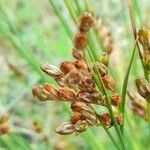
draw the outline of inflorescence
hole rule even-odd
[[[108,72],[108,59],[109,55],[108,53],[102,54],[102,58],[101,61],[97,61],[89,63],[86,57],[86,53],[85,49],[87,48],[88,38],[87,34],[92,26],[94,25],[95,19],[91,13],[85,12],[80,17],[77,24],[78,29],[73,41],[74,47],[72,50],[72,55],[75,59],[72,61],[64,61],[61,63],[59,68],[55,66],[48,64],[41,64],[41,70],[51,77],[53,77],[59,86],[57,89],[54,85],[47,83],[40,85],[35,86],[31,89],[33,94],[39,101],[44,102],[48,100],[52,100],[54,101],[61,102],[66,101],[70,103],[70,107],[72,111],[71,117],[69,121],[61,124],[55,131],[59,134],[66,135],[64,134],[79,133],[84,132],[90,126],[98,125],[100,124],[105,126],[108,128],[114,125],[110,114],[107,110],[108,107],[106,101],[106,97],[102,91],[98,90],[97,85],[93,77],[93,68],[95,65],[98,70],[102,80],[105,89],[109,91],[109,100],[113,109],[115,118],[118,125],[122,125],[122,118],[121,114],[118,109],[121,102],[121,97],[116,91],[115,86],[115,82]],[[102,107],[106,108],[106,111],[99,113],[95,111],[94,105],[102,106]],[[112,47],[108,50],[111,51]]]

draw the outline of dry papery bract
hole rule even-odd
[[[59,86],[57,89],[55,86],[48,83],[41,85],[33,86],[32,91],[33,95],[40,101],[57,101],[61,102],[66,101],[70,103],[70,107],[72,111],[71,117],[69,121],[61,124],[55,131],[59,134],[64,135],[74,133],[80,133],[86,131],[89,126],[97,125],[101,123],[107,127],[113,126],[112,118],[108,111],[105,111],[99,114],[98,114],[94,108],[94,105],[98,105],[99,108],[104,107],[109,108],[106,104],[106,98],[103,92],[98,89],[95,80],[93,80],[94,68],[96,66],[102,80],[105,89],[109,91],[110,95],[109,99],[112,105],[114,111],[116,121],[118,125],[122,125],[122,117],[119,111],[118,107],[121,102],[121,96],[117,92],[115,88],[115,82],[113,78],[108,74],[108,70],[109,54],[104,52],[101,56],[101,61],[97,61],[89,63],[86,58],[86,50],[88,38],[87,33],[94,24],[95,20],[94,16],[91,13],[85,12],[79,18],[77,25],[78,30],[74,38],[73,42],[74,46],[72,54],[74,58],[72,61],[63,61],[59,67],[54,66],[49,64],[42,64],[41,67],[42,71],[55,79]]]

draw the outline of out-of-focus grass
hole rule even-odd
[[[106,135],[103,130],[97,127],[91,129],[79,136],[71,135],[66,137],[55,134],[54,130],[57,125],[63,121],[68,119],[69,106],[52,102],[52,103],[43,104],[34,101],[31,94],[31,86],[37,83],[50,82],[54,82],[41,72],[39,68],[40,63],[47,62],[58,65],[61,60],[70,59],[71,55],[71,50],[72,44],[69,38],[73,38],[72,31],[75,31],[76,29],[66,8],[63,0],[60,0],[56,2],[61,15],[58,17],[64,17],[69,25],[68,31],[66,31],[55,14],[48,0],[35,0],[31,1],[27,0],[14,0],[12,1],[1,1],[0,4],[1,9],[0,13],[0,62],[1,66],[0,71],[1,75],[0,82],[1,99],[0,100],[0,114],[6,111],[8,111],[10,115],[10,120],[9,122],[12,129],[11,133],[0,137],[0,148],[11,150],[18,148],[26,150],[31,149],[82,149],[114,149],[111,142]],[[127,66],[127,63],[131,54],[131,50],[134,44],[131,32],[131,27],[126,6],[126,2],[118,0],[112,1],[95,0],[94,2],[89,0],[88,3],[91,3],[90,7],[92,8],[96,15],[103,19],[106,24],[110,27],[114,40],[114,51],[111,57],[111,65],[116,67],[110,70],[114,78],[118,81],[117,84],[118,89],[121,93],[121,87]],[[136,117],[135,118],[128,108],[127,111],[127,117],[125,125],[126,138],[128,142],[128,148],[137,150],[140,149],[147,149],[149,145],[149,142],[147,138],[147,127],[144,121]],[[139,28],[141,20],[146,24],[148,7],[150,8],[148,0],[143,1],[133,0],[134,8],[136,13],[138,26]],[[129,89],[133,86],[136,75],[142,75],[141,70],[141,65],[139,60],[134,60],[129,81]],[[42,124],[44,132],[48,137],[48,143],[43,141],[41,136],[32,130],[32,120],[37,120]],[[9,66],[8,62],[13,64],[23,73],[19,77],[13,68]],[[84,6],[84,2],[78,1],[77,6]],[[97,53],[101,54],[101,50],[98,49]],[[136,69],[138,65],[140,69]],[[122,13],[122,8],[124,9]]]

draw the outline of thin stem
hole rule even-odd
[[[125,75],[123,84],[122,89],[122,100],[121,109],[123,117],[123,125],[121,125],[121,131],[124,136],[124,126],[125,112],[125,104],[126,98],[127,88],[129,76],[132,64],[133,64],[134,56],[135,56],[136,48],[137,40],[139,39],[137,39],[133,49],[130,61]]]

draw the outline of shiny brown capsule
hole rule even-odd
[[[9,115],[8,113],[5,113],[1,115],[0,118],[0,124],[4,123],[8,121]]]
[[[86,48],[87,44],[87,38],[86,34],[82,32],[78,32],[75,36],[74,41],[74,45],[76,49],[83,50]]]
[[[8,133],[10,128],[9,127],[7,123],[4,123],[0,124],[0,134],[4,134]]]
[[[121,102],[121,96],[117,93],[112,93],[110,97],[111,104],[115,106],[119,106],[119,105]]]
[[[84,79],[86,80],[82,80],[82,81],[79,85],[79,89],[86,92],[91,92],[95,91],[95,84],[92,79]]]
[[[56,128],[55,132],[62,135],[67,135],[73,133],[75,130],[73,124],[70,122],[64,122],[66,123],[62,123],[59,127]]]
[[[61,63],[60,66],[60,70],[65,74],[69,73],[71,70],[75,69],[75,66],[73,62],[65,61]]]
[[[150,84],[146,79],[142,78],[139,78],[135,80],[136,86],[139,94],[146,99],[150,98]]]
[[[78,111],[73,111],[72,113],[71,120],[71,121],[73,124],[77,123],[80,119],[81,121],[81,113],[77,112]]]
[[[76,95],[75,91],[67,87],[62,87],[58,89],[58,96],[62,99],[72,101],[76,99]]]
[[[72,54],[74,58],[78,59],[79,60],[83,60],[84,58],[84,52],[81,50],[80,50],[73,48]]]
[[[91,13],[86,12],[84,13],[80,16],[80,18],[78,23],[78,27],[80,31],[84,32],[88,32],[89,30],[92,26],[94,22],[94,19]]]
[[[108,113],[104,113],[100,115],[99,114],[99,119],[102,124],[106,126],[111,126],[112,121],[111,118],[110,114]]]
[[[108,75],[104,75],[102,78],[103,83],[106,88],[112,91],[116,90],[115,89],[115,82],[112,77]]]

